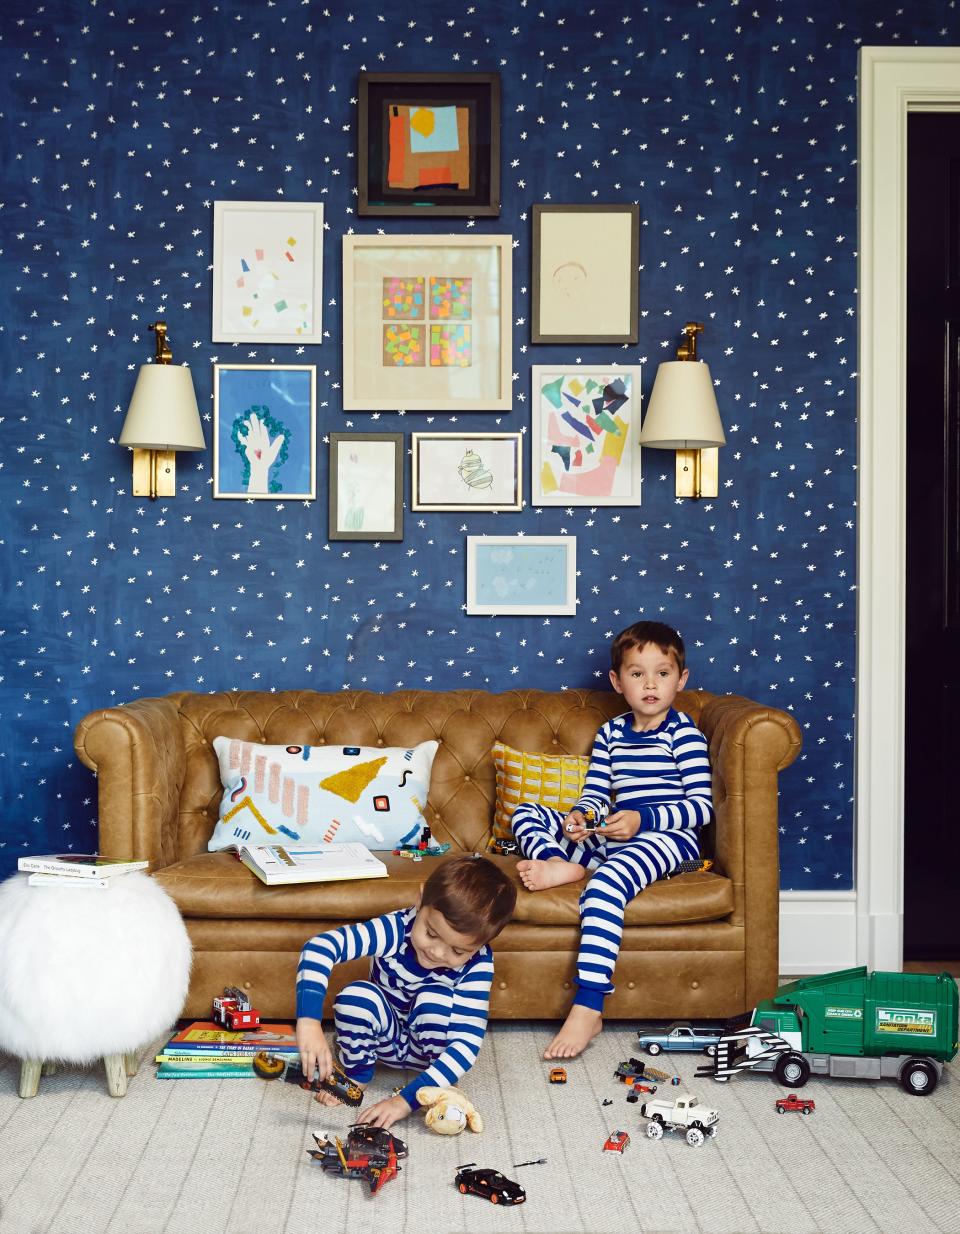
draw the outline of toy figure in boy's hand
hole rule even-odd
[[[712,784],[706,739],[687,716],[675,710],[672,702],[687,680],[684,643],[677,632],[661,622],[638,622],[621,632],[612,643],[610,681],[631,710],[603,725],[597,734],[580,800],[568,814],[532,803],[521,803],[512,816],[512,829],[525,859],[517,863],[517,873],[529,892],[587,880],[580,898],[581,940],[577,962],[577,991],[568,1017],[544,1053],[544,1058],[574,1058],[601,1031],[604,1000],[611,992],[627,903],[650,883],[673,873],[682,863],[699,859],[697,831],[712,818]]]
[[[333,1003],[336,1040],[344,1072],[353,1084],[361,1087],[371,1079],[376,1063],[423,1070],[395,1094],[362,1110],[359,1118],[383,1129],[408,1116],[418,1104],[417,1093],[424,1086],[453,1087],[475,1062],[485,1033],[494,964],[489,943],[512,917],[517,894],[509,878],[486,858],[464,857],[444,862],[426,879],[414,906],[364,922],[331,930],[311,938],[302,951],[297,976],[297,1040],[304,1073],[327,1081],[336,1065],[322,1028],[321,1015],[332,966],[363,956],[371,957],[369,980],[351,982]],[[324,1105],[337,1104],[339,1098],[320,1090],[315,1098]]]

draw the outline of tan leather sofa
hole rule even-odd
[[[404,746],[435,738],[440,744],[433,768],[427,816],[436,840],[451,842],[451,855],[486,849],[496,788],[490,750],[496,739],[526,751],[588,754],[599,725],[625,708],[614,692],[560,691],[461,692],[294,692],[178,693],[92,713],[79,724],[74,741],[78,756],[99,778],[99,850],[118,857],[149,859],[151,872],[179,904],[194,945],[194,963],[185,1015],[208,1014],[212,997],[229,984],[245,987],[263,1014],[287,1017],[295,1013],[294,974],[303,941],[319,930],[407,906],[438,857],[417,864],[388,854],[389,879],[333,884],[266,887],[228,852],[207,852],[222,793],[212,739],[224,735],[254,742]],[[677,706],[690,715],[708,737],[713,768],[716,820],[704,835],[704,855],[715,858],[713,871],[684,874],[650,886],[628,906],[622,949],[606,1014],[613,1018],[711,1018],[737,1014],[775,992],[778,976],[778,772],[796,759],[801,743],[798,724],[788,714],[739,697],[688,691],[678,696]],[[515,918],[496,940],[492,1016],[499,1018],[560,1018],[570,1003],[578,935],[577,886],[530,893],[520,887]],[[363,961],[335,970],[330,995],[361,972]],[[517,858],[495,858],[511,874]]]

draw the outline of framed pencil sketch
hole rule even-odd
[[[242,365],[214,364],[214,418],[213,441],[214,498],[290,500],[313,500],[316,495],[315,446],[315,394],[316,368],[312,365]]]
[[[212,341],[216,342],[320,344],[322,340],[323,205],[317,203],[285,202],[214,201]]]
[[[333,540],[403,540],[403,481],[404,435],[400,433],[330,433],[329,482],[329,518],[328,539]]]
[[[572,536],[467,536],[467,583],[466,612],[473,615],[574,615],[576,611],[576,538]]]
[[[412,434],[411,493],[411,509],[421,511],[451,511],[474,510],[488,512],[522,510],[522,437],[520,433],[499,432],[485,433],[426,432]]]
[[[542,506],[639,506],[641,502],[641,449],[639,441],[641,422],[641,366],[569,366],[533,365],[532,369],[531,482],[531,504]]]
[[[358,87],[358,216],[486,215],[495,216],[500,214],[500,76],[496,73],[360,73]]]
[[[512,335],[511,331],[512,241],[511,236],[353,235],[343,237],[343,410],[468,411],[506,411],[511,409]]]
[[[532,339],[533,343],[637,343],[638,330],[639,206],[631,204],[568,205],[553,204],[533,206]]]

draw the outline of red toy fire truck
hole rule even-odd
[[[214,1022],[232,1031],[260,1027],[260,1012],[252,1007],[249,997],[237,987],[225,987],[222,995],[214,998],[212,1006],[212,1018]]]

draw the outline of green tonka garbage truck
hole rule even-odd
[[[867,1079],[895,1077],[906,1092],[922,1096],[934,1091],[944,1066],[958,1051],[958,991],[956,981],[947,972],[934,975],[868,971],[860,967],[791,982],[740,1019],[726,1024],[712,1062],[699,1068],[697,1073],[723,1081],[740,1071],[749,1069],[772,1072],[779,1083],[790,1088],[802,1087],[812,1074]]]

